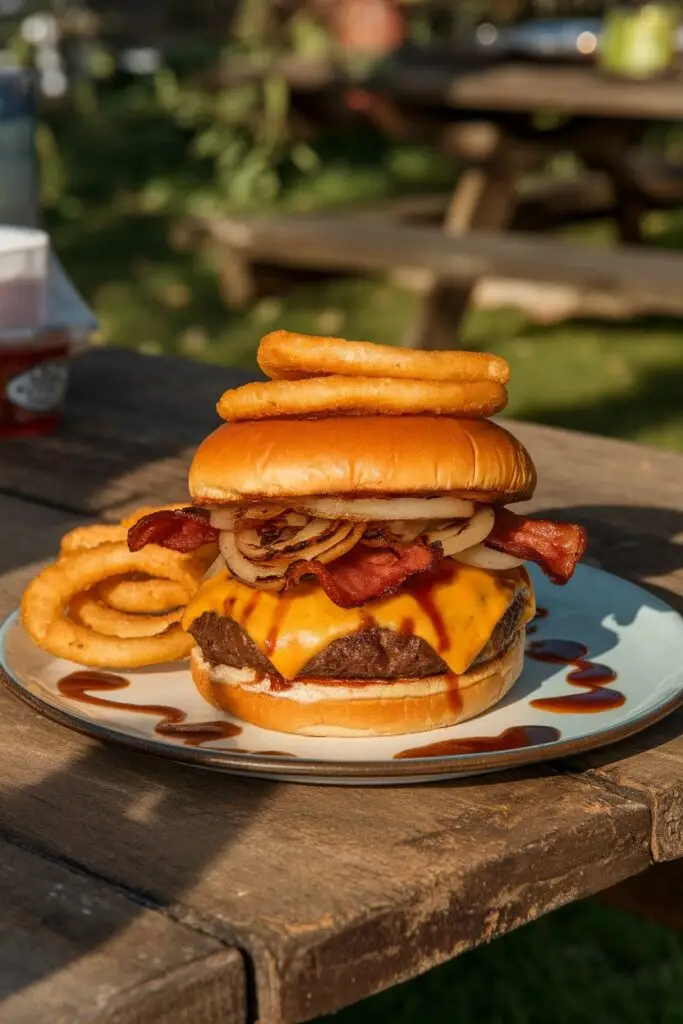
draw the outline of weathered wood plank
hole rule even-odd
[[[284,266],[335,269],[343,271],[382,272],[402,266],[424,269],[447,282],[457,283],[481,277],[500,276],[518,280],[532,279],[565,283],[608,294],[631,294],[641,301],[655,302],[663,310],[681,306],[677,296],[683,259],[678,253],[644,249],[640,246],[599,247],[540,236],[477,229],[453,238],[426,226],[372,222],[360,233],[354,220],[344,221],[334,215],[300,218],[295,217],[240,219],[223,218],[213,225],[214,238],[252,260],[272,260]]]
[[[75,1024],[144,1024],[154,1021],[175,1024],[245,1024],[246,1006],[244,967],[240,954],[215,940],[146,907],[103,882],[31,853],[0,838],[0,1023],[5,1024],[53,1024],[56,1020]]]
[[[160,495],[184,498],[187,494],[187,467],[197,443],[220,422],[214,408],[222,390],[258,376],[229,369],[207,367],[181,359],[144,357],[135,353],[100,349],[75,358],[67,403],[68,419],[58,433],[34,440],[4,441],[0,448],[0,490],[72,510],[112,518],[123,508],[158,502]]]
[[[138,1024],[160,1019],[171,1024],[239,1024],[246,1020],[246,991],[242,958],[236,951],[135,901],[108,885],[0,839],[0,976],[0,1021],[15,1024],[48,1024],[59,1019],[73,1024]],[[3,540],[0,550],[0,619],[16,606],[22,589],[40,561],[54,556],[61,533],[83,521],[62,512],[16,499],[0,498],[0,522]],[[22,737],[6,722],[0,722],[1,741],[31,751],[30,756],[40,762],[42,746],[24,747]],[[5,822],[0,808],[0,835]]]
[[[3,733],[22,738],[1,748],[2,829],[38,850],[69,859],[112,882],[124,885],[181,919],[249,952],[256,971],[260,1020],[293,1021],[328,1012],[416,973],[574,899],[586,896],[646,867],[649,862],[649,814],[642,804],[548,771],[519,772],[506,777],[430,787],[356,790],[281,785],[205,774],[96,746],[78,735],[69,736],[5,694],[0,694]],[[40,760],[21,753],[41,749]],[[68,815],[69,830],[59,827]]]

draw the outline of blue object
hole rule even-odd
[[[583,59],[593,55],[602,27],[601,18],[577,18],[536,19],[513,26],[499,28],[492,25],[481,25],[476,34],[477,41],[481,49],[502,52],[509,56],[518,56],[545,59]]]
[[[33,226],[38,223],[39,201],[38,167],[35,141],[36,121],[35,91],[32,74],[25,69],[0,69],[0,223]]]

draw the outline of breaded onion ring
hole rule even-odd
[[[21,603],[21,618],[27,632],[40,647],[59,657],[92,667],[133,668],[176,660],[187,656],[193,644],[192,638],[176,624],[160,635],[148,637],[120,638],[102,635],[69,620],[64,613],[75,595],[113,576],[140,571],[152,576],[175,580],[190,596],[195,591],[197,576],[201,575],[203,564],[187,557],[169,558],[169,553],[152,546],[135,553],[130,552],[125,542],[99,545],[96,549],[77,552],[47,567],[34,578],[25,591]]]
[[[171,580],[139,577],[123,576],[109,579],[97,585],[93,590],[95,597],[117,611],[135,614],[156,614],[169,611],[186,605],[188,596],[181,585]]]
[[[313,377],[340,374],[344,376],[460,382],[474,382],[489,381],[506,384],[511,376],[509,366],[503,358],[492,354],[457,350],[432,352],[414,351],[362,341],[348,341],[340,338],[311,336],[280,330],[268,334],[261,340],[257,354],[257,362],[266,375],[275,380],[297,380]]]
[[[70,531],[63,536],[60,543],[60,556],[70,555],[78,551],[90,550],[102,544],[117,542],[125,539],[127,530],[120,524],[98,524],[80,526]]]
[[[276,381],[251,383],[224,393],[217,405],[218,414],[229,422],[289,416],[299,417],[329,415],[380,414],[398,415],[428,413],[435,415],[474,417],[488,417],[506,407],[507,397],[505,386],[494,382],[459,383],[455,382],[404,380],[384,378],[329,376],[295,381]]]
[[[120,638],[145,637],[158,635],[180,620],[185,608],[178,608],[162,615],[140,614],[130,614],[118,611],[97,600],[88,591],[74,596],[69,605],[69,616],[77,624],[88,627],[97,633]]]

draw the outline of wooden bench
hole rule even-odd
[[[218,247],[228,277],[232,268],[235,284],[240,283],[244,293],[250,289],[249,269],[252,264],[273,262],[286,267],[356,273],[385,273],[401,267],[425,270],[443,282],[462,286],[480,278],[500,277],[516,280],[569,284],[590,293],[621,297],[659,311],[680,314],[683,310],[683,254],[635,246],[601,247],[533,234],[479,230],[452,236],[418,224],[388,223],[378,216],[313,215],[297,218],[293,217],[253,219],[223,217],[210,222],[212,243]],[[454,314],[451,327],[451,344],[456,333],[459,317]]]

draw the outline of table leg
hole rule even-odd
[[[444,231],[456,236],[472,229],[506,229],[510,223],[517,208],[517,185],[522,173],[530,164],[530,149],[528,145],[520,144],[498,128],[491,126],[492,131],[490,152],[480,164],[464,171],[454,192],[444,223]],[[404,344],[413,348],[436,349],[457,347],[455,340],[476,282],[474,278],[462,284],[454,285],[434,280]]]
[[[641,218],[648,208],[648,200],[633,174],[628,158],[629,150],[641,140],[648,125],[641,122],[603,121],[587,124],[584,136],[577,139],[577,151],[587,167],[604,171],[612,183],[615,198],[614,215],[621,243],[642,244]]]

